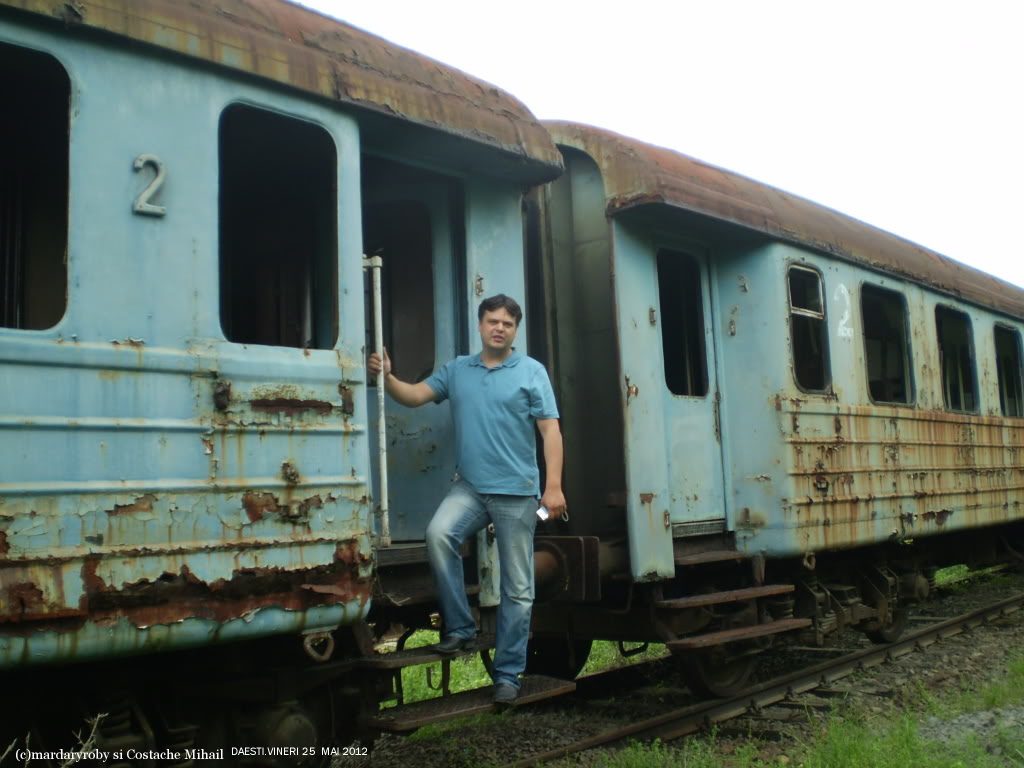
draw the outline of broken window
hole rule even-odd
[[[708,390],[708,379],[705,346],[704,315],[700,264],[693,256],[673,251],[659,250],[657,257],[657,266],[664,368],[666,383],[670,391],[676,395],[704,397]]]
[[[907,311],[904,297],[897,292],[868,285],[862,288],[861,304],[869,395],[873,402],[907,404],[913,401],[912,375],[908,339]]]
[[[381,280],[384,347],[388,350],[394,374],[401,380],[415,383],[426,379],[433,371],[435,359],[435,334],[431,223],[429,210],[423,203],[412,201],[390,201],[364,205],[364,242],[367,255],[380,255],[382,259]],[[373,348],[373,300],[369,293],[370,283],[367,278],[368,348]]]
[[[338,331],[336,147],[330,133],[315,124],[248,106],[232,104],[221,115],[219,142],[220,158],[220,231],[221,321],[226,339],[236,342],[289,347],[328,349],[334,346]]]
[[[936,310],[936,320],[945,407],[952,411],[973,412],[977,410],[977,391],[972,337],[970,320],[966,314],[940,305]]]
[[[799,387],[804,390],[821,392],[827,389],[829,382],[829,368],[824,300],[821,276],[816,270],[792,265],[788,272],[788,281],[790,305],[791,340],[794,376]]]
[[[1024,394],[1022,394],[1022,362],[1020,333],[1014,330],[997,324],[994,329],[1000,404],[1003,415],[1010,417],[1024,417]]]
[[[0,323],[2,327],[39,330],[54,327],[64,315],[67,302],[68,190],[70,81],[64,69],[52,56],[0,43],[0,81],[4,83],[2,115],[0,119]]]

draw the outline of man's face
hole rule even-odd
[[[479,323],[479,328],[483,347],[494,353],[503,354],[511,348],[517,332],[517,326],[514,318],[504,307],[485,313]]]

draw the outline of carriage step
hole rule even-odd
[[[676,565],[686,566],[699,565],[710,563],[732,560],[741,560],[750,557],[746,553],[729,550],[718,550],[714,551],[709,551],[692,554],[677,554],[674,559]]]
[[[709,593],[679,598],[660,600],[654,602],[654,606],[659,609],[672,610],[678,610],[710,605],[741,601],[758,598],[789,593],[795,590],[794,584],[779,584],[727,591]]]
[[[381,711],[368,721],[370,727],[386,731],[399,732],[413,730],[429,724],[445,721],[464,716],[493,710],[493,685],[478,689],[399,706]],[[516,702],[517,706],[572,692],[577,687],[575,682],[538,675],[529,675],[522,679],[522,687]]]
[[[427,646],[383,653],[372,656],[363,657],[357,662],[358,666],[365,669],[392,670],[432,663],[449,659],[475,655],[481,650],[493,648],[495,639],[493,635],[482,635],[477,637],[477,646],[474,650],[461,652],[454,654],[441,654],[431,650],[432,646]]]
[[[680,639],[665,643],[670,650],[677,651],[700,649],[738,641],[790,631],[807,627],[812,623],[811,619],[803,618],[792,618],[748,627],[744,627]]]

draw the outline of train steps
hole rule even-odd
[[[382,710],[368,721],[369,727],[389,732],[407,732],[431,724],[466,716],[496,710],[492,700],[494,686],[486,686],[481,688]],[[576,682],[538,675],[529,675],[523,678],[520,694],[516,701],[516,706],[527,704],[575,691]]]
[[[806,618],[781,619],[772,622],[688,637],[668,642],[666,645],[672,652],[697,650],[749,639],[805,628],[812,624],[811,619]]]
[[[396,670],[440,661],[443,662],[462,657],[477,655],[481,650],[488,650],[494,647],[495,637],[491,635],[480,635],[477,639],[477,646],[474,650],[464,651],[454,654],[442,654],[432,651],[430,646],[426,646],[383,653],[372,656],[366,656],[359,659],[357,664],[360,668],[378,670]]]
[[[704,606],[728,603],[791,593],[796,589],[793,584],[780,584],[778,585],[767,585],[742,589],[708,593],[678,598],[659,600],[654,602],[654,606],[661,610],[681,610]]]
[[[730,550],[714,550],[695,553],[676,553],[674,557],[675,564],[681,566],[692,566],[736,560],[743,560],[750,557],[747,553]]]

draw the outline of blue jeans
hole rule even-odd
[[[460,548],[465,541],[490,523],[494,525],[499,557],[501,598],[498,610],[496,643],[494,661],[494,683],[521,687],[517,676],[524,672],[534,590],[533,538],[537,520],[538,499],[530,496],[491,495],[477,493],[467,482],[458,479],[438,508],[426,530],[426,547],[437,589],[446,637],[468,638],[475,635],[477,628],[466,597],[463,566]]]

